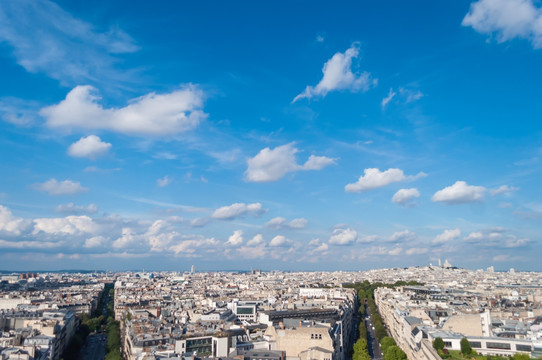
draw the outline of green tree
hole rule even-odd
[[[467,356],[471,354],[472,352],[472,348],[469,342],[466,338],[462,338],[460,342],[461,352],[463,355]]]
[[[528,360],[530,359],[530,355],[521,353],[517,353],[513,356],[513,360]]]
[[[441,337],[437,337],[433,342],[433,346],[437,351],[440,350],[444,349],[445,345],[443,339]]]
[[[407,360],[407,357],[405,353],[397,346],[395,345],[391,345],[393,346],[388,347],[383,357],[384,360]]]
[[[396,343],[394,339],[390,337],[386,336],[382,338],[382,339],[380,342],[382,351],[385,352],[391,346],[396,345]]]

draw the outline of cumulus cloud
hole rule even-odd
[[[166,175],[162,178],[160,178],[156,180],[157,186],[161,187],[165,187],[171,183],[173,179]]]
[[[395,93],[391,87],[388,94],[385,98],[382,99],[381,104],[382,108],[384,109],[387,105],[393,98],[396,94],[396,91]]]
[[[11,212],[10,209],[4,206],[0,205],[0,231],[3,232],[15,235],[20,235],[23,230],[27,228],[29,222],[22,218],[14,216]]]
[[[518,38],[528,39],[536,50],[542,47],[542,9],[536,6],[532,0],[479,0],[479,1],[471,3],[469,11],[462,21],[462,26],[469,26],[481,34],[494,35],[499,43]]]
[[[391,238],[391,241],[396,242],[404,242],[411,241],[415,240],[417,236],[416,235],[415,233],[408,230],[402,230],[404,231],[399,231],[394,233]]]
[[[513,234],[508,233],[505,229],[499,228],[498,229],[494,229],[472,232],[467,235],[464,239],[467,242],[479,245],[484,247],[501,248],[514,248],[523,247],[529,244],[531,241],[530,239],[526,238],[519,237]]]
[[[345,229],[335,229],[329,240],[330,245],[331,244],[338,245],[349,245],[356,241],[357,237],[357,233],[355,230],[348,228]]]
[[[360,192],[382,187],[393,183],[411,180],[426,176],[426,173],[421,172],[414,176],[406,176],[401,169],[391,168],[382,172],[377,168],[368,168],[364,170],[364,175],[360,176],[356,183],[347,184],[345,187],[345,192]]]
[[[444,232],[436,236],[432,243],[436,244],[445,243],[453,240],[457,240],[461,235],[461,233],[460,229],[456,228],[457,229],[450,229],[444,230]]]
[[[240,257],[248,259],[258,259],[267,257],[267,248],[260,246],[251,247],[247,246],[242,246],[237,249],[237,251]]]
[[[112,145],[109,143],[103,142],[98,136],[90,135],[86,137],[81,137],[78,141],[70,145],[68,149],[68,154],[73,157],[86,157],[92,159],[105,155],[108,152]]]
[[[272,247],[286,247],[292,244],[292,241],[281,235],[277,235],[270,241],[269,246]]]
[[[241,230],[235,230],[233,234],[229,237],[226,243],[226,245],[234,246],[238,246],[242,244],[244,240],[243,237],[243,231]]]
[[[82,216],[69,216],[62,218],[38,218],[34,219],[34,225],[33,234],[37,234],[41,232],[48,234],[64,234],[73,235],[83,233],[95,233],[99,227],[89,216],[84,215]]]
[[[348,90],[352,92],[365,91],[369,90],[371,86],[376,85],[376,80],[371,78],[370,73],[366,72],[360,73],[354,73],[352,70],[352,60],[359,57],[359,43],[353,43],[352,46],[343,53],[338,52],[330,59],[325,63],[322,70],[323,76],[319,83],[315,86],[307,86],[303,92],[298,95],[293,99],[292,103],[304,98],[321,97],[325,97],[330,92],[336,90]]]
[[[59,181],[53,178],[43,183],[39,183],[34,185],[35,189],[46,192],[50,195],[72,195],[88,191],[88,189],[81,186],[80,182],[75,182],[68,179],[63,181]]]
[[[253,238],[246,243],[246,245],[250,247],[257,246],[264,244],[264,240],[262,234],[256,234]]]
[[[285,229],[300,229],[305,228],[308,222],[308,220],[301,218],[293,219],[292,221],[288,222],[286,218],[280,217],[276,217],[268,221],[265,225],[268,227],[273,228],[278,230]]]
[[[245,180],[251,182],[266,182],[277,181],[290,172],[305,170],[320,170],[328,165],[335,164],[335,160],[324,156],[317,156],[311,155],[305,163],[301,165],[296,162],[295,155],[299,150],[294,147],[294,143],[290,143],[285,145],[279,146],[273,149],[267,148],[262,149],[257,155],[247,160],[247,169],[245,172]]]
[[[122,229],[122,235],[113,242],[112,245],[115,248],[120,248],[120,249],[135,245],[135,244],[139,239],[141,237],[134,233],[134,231],[130,228],[126,228],[128,227]]]
[[[492,189],[490,190],[490,194],[492,195],[507,194],[516,191],[520,190],[519,189],[518,187],[511,187],[507,185],[503,185],[499,187],[494,189]]]
[[[98,212],[98,206],[94,204],[90,204],[86,206],[82,205],[76,205],[73,203],[68,203],[66,204],[61,204],[56,207],[56,211],[60,213],[67,214],[75,215],[84,214],[94,214]]]
[[[107,240],[105,237],[101,236],[94,236],[85,240],[84,247],[87,248],[92,248],[105,246],[107,242]]]
[[[215,219],[228,220],[234,219],[241,216],[250,214],[251,215],[260,215],[265,211],[260,203],[253,203],[249,204],[241,203],[235,203],[228,206],[224,206],[217,209],[213,213],[211,217]]]
[[[96,129],[107,130],[132,135],[166,136],[178,134],[194,128],[207,116],[202,110],[204,97],[203,92],[193,85],[185,86],[178,90],[164,94],[151,93],[132,100],[125,107],[117,108],[104,108],[99,102],[100,98],[96,88],[88,85],[76,87],[69,92],[64,100],[57,104],[42,109],[40,113],[46,120],[46,125],[52,128],[61,128],[69,130],[76,129]]]
[[[413,203],[410,201],[421,196],[420,195],[419,191],[415,188],[411,188],[407,189],[401,189],[399,190],[394,194],[392,198],[392,202],[405,206],[410,205]]]
[[[486,188],[482,186],[477,186],[469,185],[464,181],[456,181],[454,184],[436,192],[432,197],[432,202],[442,202],[448,204],[459,204],[475,202],[482,202]]]

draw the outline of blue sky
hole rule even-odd
[[[119,270],[126,269],[215,270],[225,269],[346,270],[433,264],[440,258],[460,267],[540,270],[542,207],[540,180],[542,160],[541,115],[542,8],[530,0],[336,2],[172,2],[78,1],[16,0],[0,2],[0,268],[13,270],[78,268]]]

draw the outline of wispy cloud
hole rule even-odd
[[[12,47],[17,63],[32,73],[43,73],[68,85],[84,82],[103,82],[123,78],[122,73],[115,70],[115,64],[118,60],[118,54],[136,52],[139,48],[131,37],[116,26],[112,26],[108,29],[100,30],[94,28],[92,24],[76,18],[51,1],[45,0],[0,1],[0,41],[5,41]]]

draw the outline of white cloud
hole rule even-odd
[[[241,258],[252,259],[256,259],[263,258],[267,257],[267,250],[264,246],[248,247],[242,246],[237,249],[238,254]]]
[[[402,253],[403,249],[398,247],[394,248],[388,251],[388,255],[395,255],[393,256],[400,255]]]
[[[28,226],[28,222],[21,218],[15,216],[11,213],[10,209],[4,206],[0,205],[0,231],[16,235],[20,235],[23,230]]]
[[[292,244],[292,241],[281,235],[277,235],[270,241],[269,246],[272,247],[286,247]]]
[[[465,181],[456,181],[454,184],[436,192],[432,197],[432,201],[437,202],[443,202],[449,204],[460,204],[474,202],[479,202],[483,200],[483,197],[486,190],[485,187],[479,186],[468,185]]]
[[[101,247],[106,245],[107,241],[107,240],[105,237],[101,236],[95,236],[85,240],[84,247],[87,248]]]
[[[33,249],[45,249],[63,246],[62,242],[40,241],[8,241],[0,239],[0,248],[7,248],[26,249],[24,250]]]
[[[371,78],[370,73],[366,72],[358,74],[352,72],[352,59],[359,57],[359,44],[355,43],[343,53],[338,52],[330,59],[325,63],[322,70],[323,76],[319,83],[315,87],[307,86],[304,91],[295,97],[292,102],[293,103],[302,98],[325,97],[328,92],[336,90],[348,90],[352,92],[365,91],[369,90],[371,86],[375,85],[376,81]]]
[[[407,252],[404,252],[408,255],[415,255],[424,254],[429,252],[429,249],[427,248],[411,248],[405,251]]]
[[[238,246],[242,244],[244,240],[243,237],[243,231],[241,230],[235,230],[233,234],[229,237],[226,243],[226,245],[234,246]]]
[[[335,229],[329,240],[330,245],[331,244],[338,245],[349,245],[356,241],[357,237],[357,232],[352,229],[349,228],[345,229]]]
[[[456,228],[457,229],[450,229],[444,230],[444,232],[436,236],[432,243],[436,244],[445,243],[454,240],[458,239],[461,235],[461,233],[460,229]]]
[[[98,225],[89,217],[84,215],[82,216],[69,216],[62,218],[38,218],[34,219],[34,227],[33,234],[37,234],[41,232],[49,234],[66,234],[73,235],[83,233],[95,233],[98,229]]]
[[[201,236],[196,235],[191,237],[187,240],[182,240],[177,244],[170,247],[169,250],[173,251],[177,255],[182,256],[197,257],[196,250],[201,248],[202,249],[213,249],[220,245],[218,241],[214,238],[205,238]]]
[[[56,211],[60,213],[76,215],[77,214],[94,214],[99,211],[98,210],[98,206],[94,204],[90,204],[87,206],[80,205],[76,205],[73,203],[69,203],[65,204],[61,204],[56,207]]]
[[[79,182],[75,182],[68,179],[60,182],[53,178],[46,182],[42,183],[35,184],[35,188],[38,190],[47,192],[50,195],[71,195],[79,193],[88,191],[88,189],[81,186]]]
[[[112,246],[115,248],[127,248],[128,246],[132,246],[139,240],[139,236],[137,236],[131,228],[123,228],[121,237],[117,238],[113,243]]]
[[[267,148],[262,149],[257,155],[247,160],[247,169],[245,172],[245,180],[251,182],[264,182],[277,181],[288,173],[303,170],[320,170],[327,166],[335,163],[334,159],[323,156],[317,156],[311,155],[303,166],[296,163],[295,155],[299,150],[294,147],[294,143],[290,143],[285,145],[279,146],[273,149]]]
[[[131,100],[127,106],[120,108],[105,108],[98,102],[100,98],[95,88],[88,85],[75,87],[67,94],[66,99],[57,104],[41,109],[40,114],[46,118],[46,125],[52,128],[77,129],[99,129],[112,131],[130,135],[171,136],[194,128],[207,116],[202,110],[204,94],[196,86],[190,85],[169,93],[163,94],[150,93],[141,97]]]
[[[510,187],[506,185],[503,185],[495,189],[491,189],[490,192],[491,195],[507,194],[516,191],[520,190],[519,189],[518,187]]]
[[[329,247],[326,243],[322,243],[322,244],[318,246],[318,247],[313,250],[313,252],[324,252],[328,250],[329,248]]]
[[[171,178],[167,175],[162,178],[156,180],[157,186],[162,187],[164,187],[168,185],[172,182],[172,178]]]
[[[68,149],[68,154],[73,157],[86,157],[92,159],[105,155],[108,152],[112,145],[109,143],[103,142],[98,136],[90,135],[86,137],[81,137],[78,141],[70,145]]]
[[[224,206],[216,209],[212,215],[212,217],[216,219],[229,220],[242,216],[246,214],[256,215],[256,216],[261,214],[266,211],[262,207],[261,203],[253,203],[249,204],[241,203],[235,203],[228,206]]]
[[[382,172],[377,168],[368,168],[364,170],[364,175],[360,176],[356,183],[347,184],[345,187],[345,192],[359,192],[373,189],[385,186],[393,183],[411,180],[426,176],[426,173],[421,172],[414,176],[406,176],[401,169],[391,168]]]
[[[396,94],[396,91],[395,93],[391,87],[388,94],[385,98],[382,99],[381,104],[382,108],[384,109],[387,105],[393,98]]]
[[[306,219],[302,218],[293,219],[292,221],[288,222],[286,218],[280,217],[276,217],[268,221],[265,225],[268,227],[280,230],[281,229],[300,229],[305,228],[308,222]]]
[[[37,111],[39,108],[39,102],[31,101],[13,97],[4,97],[0,99],[0,119],[18,126],[28,126],[35,122]],[[1,20],[1,13],[0,18]]]
[[[404,99],[405,103],[410,103],[418,100],[422,98],[424,95],[421,91],[417,90],[402,88],[399,89],[400,94]]]
[[[416,239],[416,234],[407,230],[402,230],[404,231],[399,231],[394,233],[391,238],[391,241],[396,242],[403,242],[412,241]]]
[[[263,245],[264,241],[262,234],[256,234],[253,238],[246,243],[246,245],[250,247],[255,246]]]
[[[52,1],[44,0],[19,0],[15,2],[7,1],[0,1],[0,42],[5,42],[13,48],[13,52],[18,64],[31,73],[43,72],[50,77],[69,84],[93,81],[114,82],[127,79],[126,73],[115,70],[115,64],[118,60],[116,54],[136,52],[139,48],[134,43],[130,36],[115,26],[100,32],[91,24],[75,18]]]
[[[401,189],[396,192],[393,196],[392,198],[392,202],[405,206],[412,204],[411,201],[412,199],[420,197],[420,195],[419,191],[415,188],[411,188],[407,189]]]
[[[513,234],[509,234],[505,229],[499,228],[497,229],[488,230],[482,231],[472,232],[466,237],[463,239],[467,242],[477,244],[481,246],[495,248],[516,248],[525,246],[529,244],[531,240],[527,238],[521,238]]]
[[[535,49],[542,48],[542,10],[534,4],[533,0],[480,0],[471,4],[469,11],[462,21],[462,26],[470,26],[478,32],[484,34],[491,35],[495,35],[498,42],[503,42],[518,38],[528,39],[532,44]]]
[[[310,155],[308,160],[301,166],[301,170],[320,170],[325,167],[329,165],[335,164],[335,160],[324,156],[320,156]]]

